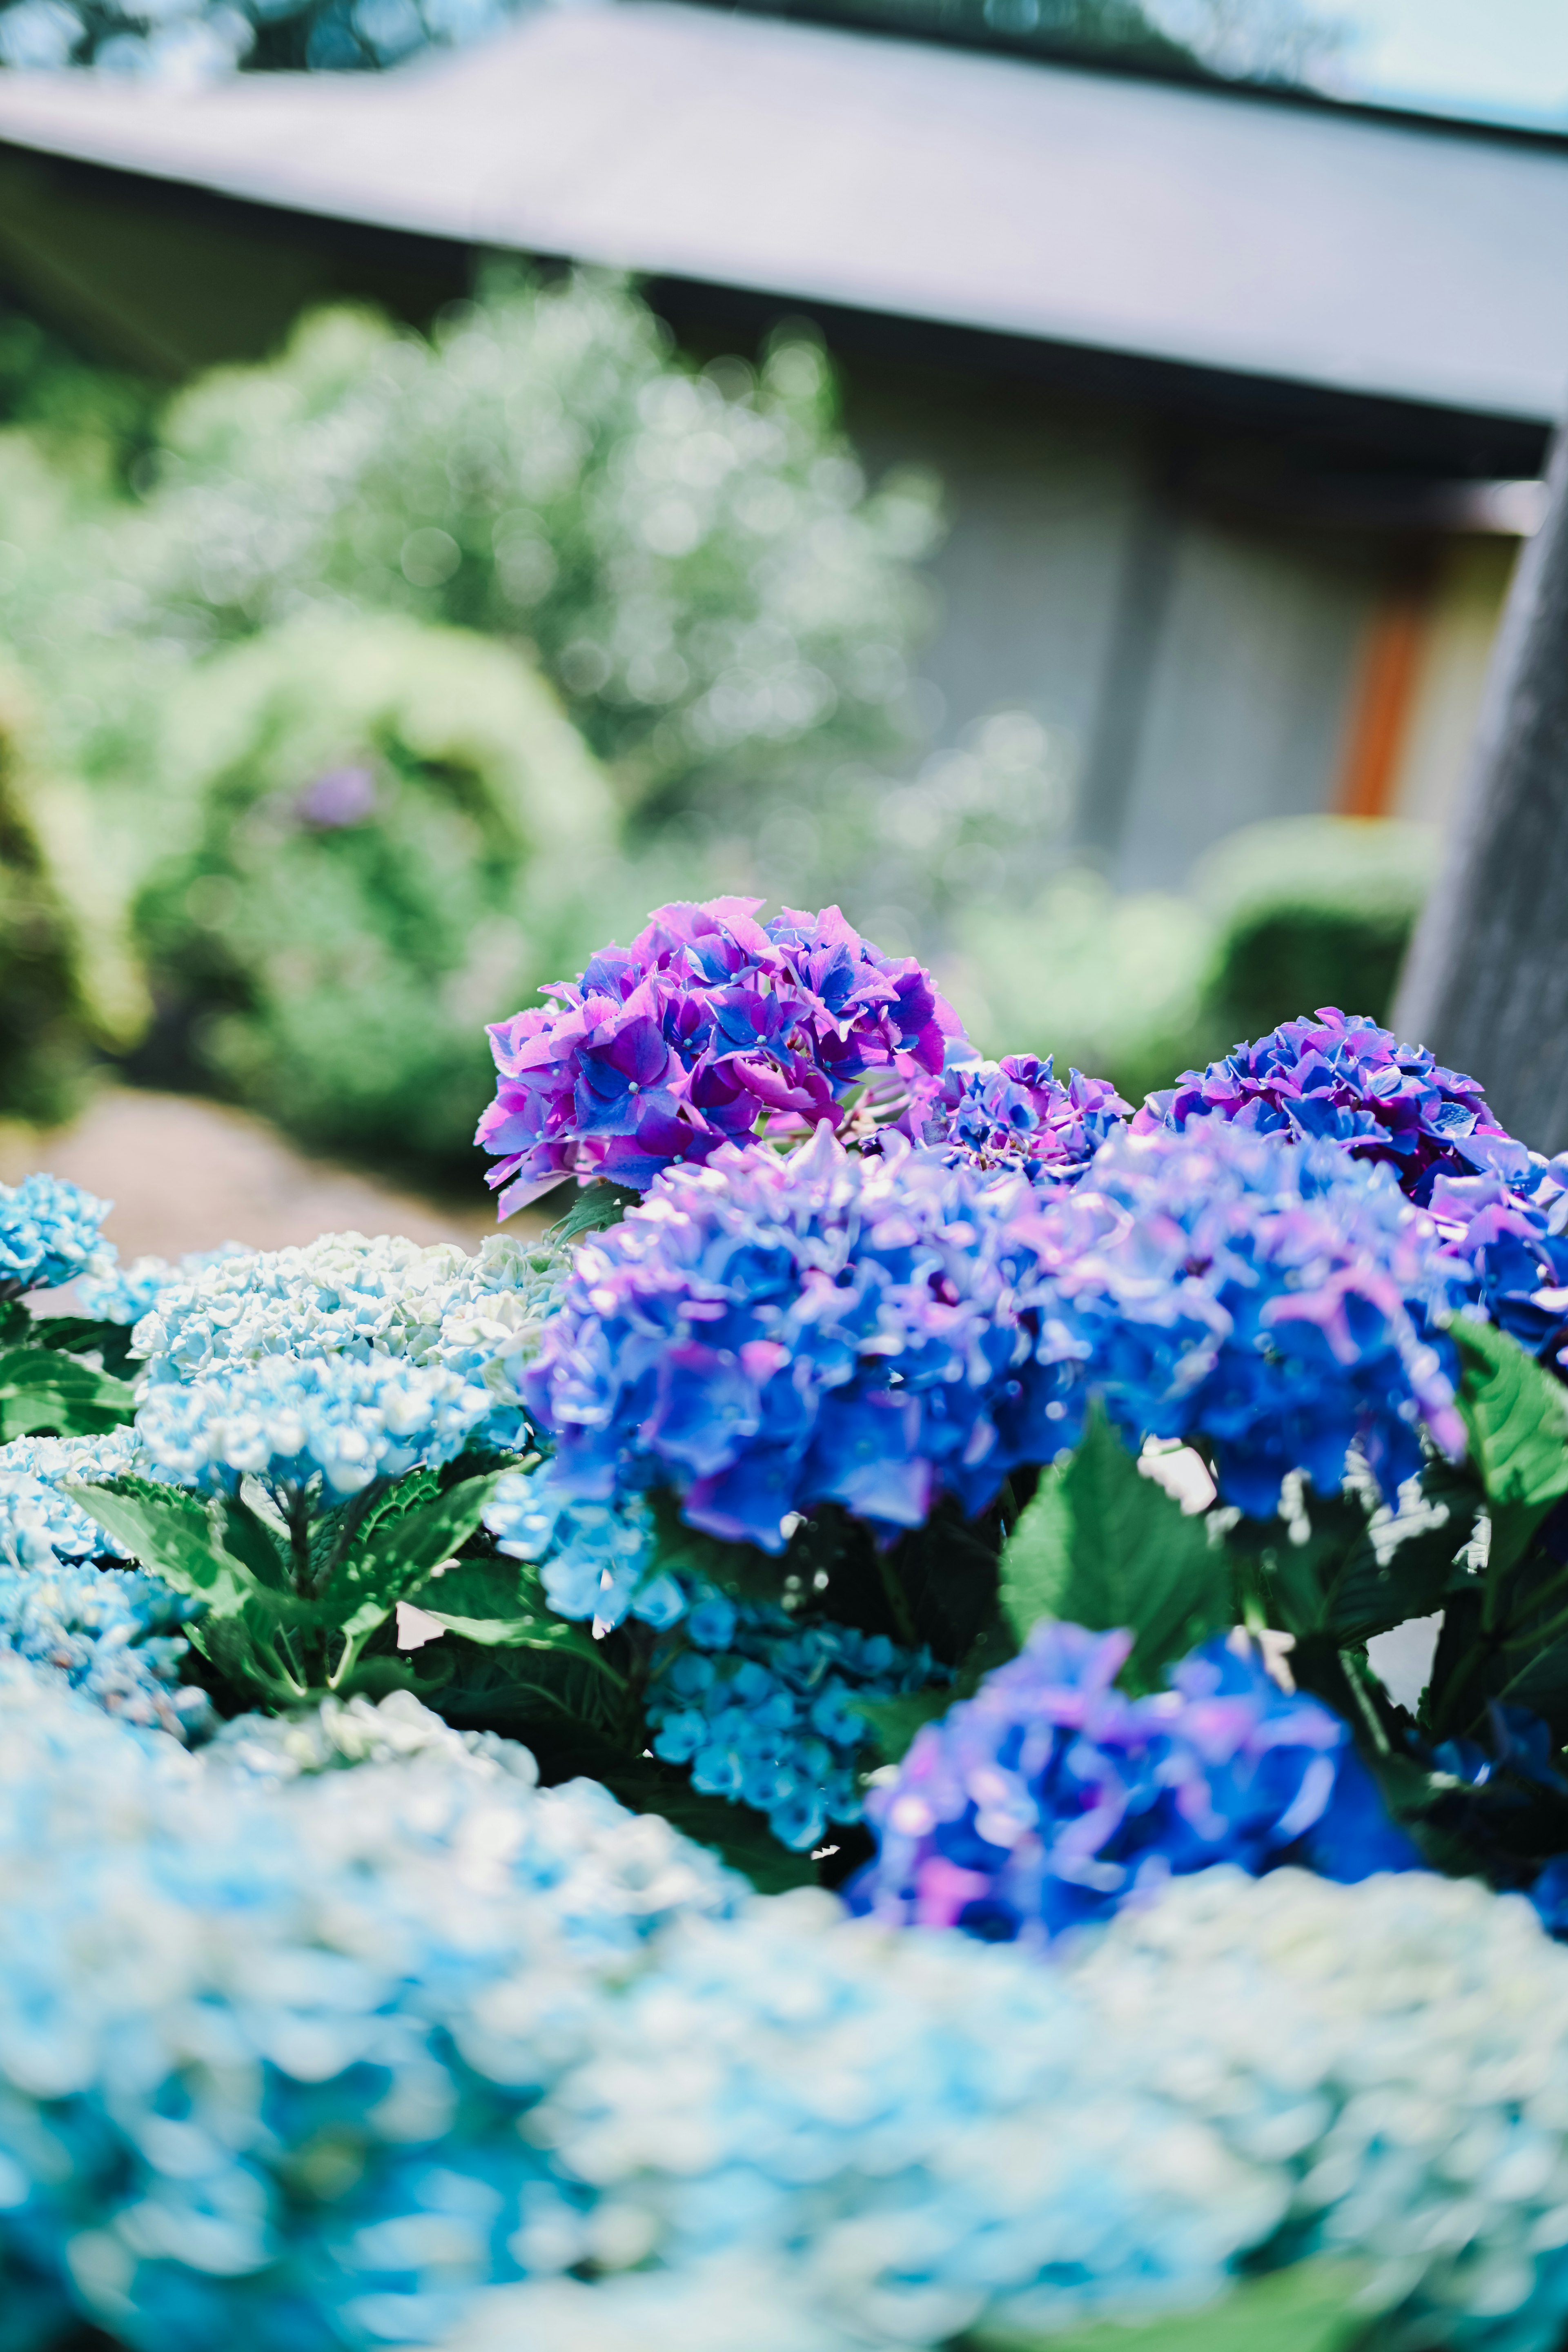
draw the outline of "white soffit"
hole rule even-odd
[[[1480,412],[1551,419],[1568,397],[1568,152],[650,0],[543,10],[465,56],[377,76],[256,75],[187,92],[87,75],[0,73],[0,141],[285,208],[886,313]]]

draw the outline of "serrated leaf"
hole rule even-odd
[[[247,1570],[220,1547],[206,1507],[192,1493],[128,1477],[100,1484],[66,1484],[62,1491],[139,1562],[175,1591],[202,1601],[219,1616],[236,1613],[252,1586]]]
[[[129,1423],[134,1415],[134,1393],[127,1383],[53,1349],[35,1346],[8,1349],[0,1353],[0,1443],[44,1432],[62,1434],[99,1434]]]
[[[1505,1332],[1492,1325],[1457,1318],[1447,1328],[1462,1362],[1458,1403],[1466,1426],[1471,1460],[1490,1507],[1493,1526],[1488,1578],[1494,1583],[1516,1565],[1540,1519],[1568,1493],[1568,1400],[1561,1384]]]
[[[243,1565],[258,1585],[280,1592],[289,1590],[289,1564],[282,1546],[259,1515],[239,1497],[222,1497],[211,1507],[211,1517],[225,1551]]]
[[[1134,1647],[1122,1671],[1123,1685],[1135,1693],[1163,1686],[1163,1668],[1234,1619],[1231,1566],[1221,1549],[1211,1544],[1204,1519],[1187,1516],[1157,1483],[1144,1475],[1099,1405],[1091,1409],[1082,1441],[1071,1458],[1047,1471],[1002,1551],[1000,1569],[1002,1613],[1020,1643],[1042,1619],[1066,1620],[1100,1632],[1124,1627],[1135,1633]]]
[[[955,1692],[950,1687],[876,1699],[858,1698],[850,1702],[854,1711],[865,1718],[879,1754],[885,1763],[900,1763],[924,1726],[941,1718],[953,1704]]]
[[[345,1631],[356,1636],[373,1631],[473,1534],[501,1472],[491,1472],[459,1483],[425,1501],[391,1514],[379,1513],[355,1537],[347,1552],[332,1571],[325,1592]]]
[[[636,1189],[616,1185],[605,1180],[599,1180],[582,1190],[566,1213],[545,1230],[545,1244],[562,1247],[595,1232],[604,1230],[623,1221],[627,1209],[639,1202],[643,1195]]]
[[[1362,2265],[1321,2258],[1234,2285],[1228,2294],[1201,2309],[1139,2321],[1105,2321],[1044,2337],[1006,2328],[981,2328],[963,2336],[958,2352],[1349,2352],[1369,2337],[1372,2319],[1352,2308],[1368,2276]]]

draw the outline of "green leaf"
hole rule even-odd
[[[1510,1336],[1494,1326],[1456,1318],[1447,1328],[1462,1362],[1458,1404],[1466,1425],[1472,1464],[1482,1485],[1493,1518],[1488,1580],[1494,1584],[1521,1558],[1532,1531],[1548,1511],[1568,1493],[1568,1400],[1561,1384]]]
[[[537,1647],[574,1653],[604,1672],[609,1671],[602,1648],[586,1630],[551,1613],[537,1576],[517,1561],[502,1559],[464,1560],[405,1596],[410,1604],[467,1640],[489,1647]]]
[[[1000,1574],[1003,1613],[1020,1643],[1035,1623],[1047,1618],[1072,1622],[1097,1631],[1128,1628],[1137,1636],[1121,1679],[1134,1693],[1161,1687],[1163,1668],[1234,1618],[1231,1569],[1224,1551],[1211,1544],[1205,1519],[1184,1514],[1176,1502],[1142,1471],[1098,1404],[1091,1411],[1081,1444],[1068,1461],[1047,1471],[1003,1550]]]
[[[100,1357],[104,1370],[111,1375],[123,1376],[134,1361],[130,1351],[134,1326],[80,1317],[47,1315],[36,1318],[31,1344],[46,1346],[76,1356],[95,1353]],[[7,1336],[0,1326],[0,1339]]]
[[[134,1412],[133,1391],[127,1383],[53,1349],[34,1346],[8,1349],[0,1353],[0,1443],[43,1432],[64,1435],[101,1433],[132,1421]]]
[[[1139,2322],[1106,2321],[1044,2337],[1001,2328],[981,2328],[963,2337],[958,2352],[1350,2352],[1368,2337],[1373,2321],[1351,2308],[1367,2276],[1363,2267],[1321,2258],[1237,2284],[1224,2299],[1199,2309]]]
[[[290,1563],[284,1543],[256,1511],[239,1497],[222,1497],[211,1507],[212,1520],[226,1554],[240,1562],[258,1585],[277,1592],[288,1591],[290,1582]]]
[[[877,1700],[860,1699],[852,1702],[855,1711],[865,1717],[880,1757],[886,1763],[900,1762],[921,1728],[945,1715],[957,1696],[951,1686]]]
[[[468,1478],[428,1499],[390,1515],[381,1511],[354,1537],[345,1555],[331,1572],[324,1597],[334,1609],[336,1621],[352,1637],[372,1632],[474,1533],[500,1472]]]
[[[203,1601],[220,1616],[237,1612],[252,1586],[247,1570],[223,1549],[206,1507],[195,1494],[132,1477],[120,1477],[110,1483],[65,1485],[63,1492],[136,1559],[175,1591]]]
[[[0,1298],[0,1349],[26,1345],[35,1328],[35,1318],[18,1297]]]
[[[1458,1493],[1451,1496],[1439,1489],[1424,1493],[1412,1509],[1377,1513],[1351,1548],[1331,1583],[1328,1598],[1329,1630],[1342,1643],[1360,1643],[1415,1617],[1429,1616],[1440,1610],[1454,1572],[1455,1555],[1470,1538],[1474,1523],[1474,1507],[1467,1507]]]
[[[593,1233],[623,1222],[626,1210],[639,1202],[643,1195],[637,1190],[600,1180],[581,1190],[566,1214],[547,1228],[544,1238],[547,1244],[560,1248]]]
[[[659,1489],[647,1497],[654,1529],[653,1565],[660,1571],[704,1578],[738,1597],[777,1599],[782,1590],[784,1563],[751,1546],[721,1539],[688,1525],[680,1516],[679,1497],[667,1489]]]

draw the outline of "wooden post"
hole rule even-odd
[[[1521,553],[1493,654],[1477,740],[1441,878],[1425,910],[1405,965],[1392,1024],[1401,1038],[1428,1045],[1442,1062],[1478,1077],[1502,1124],[1533,1148],[1550,1154],[1568,1148],[1568,428],[1556,436],[1542,526]]]

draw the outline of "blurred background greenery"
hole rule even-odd
[[[97,1068],[239,1101],[308,1143],[441,1184],[473,1174],[472,1119],[489,1087],[483,1029],[666,898],[737,889],[808,906],[837,899],[881,943],[932,961],[984,1048],[1048,1052],[1140,1093],[1279,1019],[1330,1001],[1380,1014],[1431,872],[1431,835],[1395,822],[1304,816],[1248,826],[1163,890],[1121,897],[1068,833],[1072,781],[1053,734],[1026,710],[994,710],[939,752],[928,746],[919,667],[933,603],[922,563],[942,534],[941,486],[907,469],[870,484],[841,425],[833,368],[809,329],[776,331],[757,358],[689,359],[635,291],[605,278],[509,273],[419,333],[358,307],[312,312],[270,363],[211,370],[173,394],[81,363],[26,320],[0,329],[0,983],[15,1013],[0,1061],[0,1115],[40,1123],[67,1116]]]

